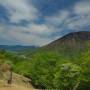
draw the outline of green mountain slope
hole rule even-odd
[[[90,54],[90,32],[74,32],[76,33],[71,33],[51,43],[47,45],[42,47],[32,56],[33,60],[31,63],[30,70],[30,76],[32,79],[33,83],[37,86],[38,86],[42,88],[57,88],[63,90],[73,90],[75,86],[76,87],[79,88],[74,90],[89,90],[90,88]],[[79,86],[78,84],[79,82]]]

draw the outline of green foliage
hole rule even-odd
[[[78,66],[74,64],[70,63],[66,63],[64,64],[63,64],[57,67],[56,73],[55,74],[55,78],[54,83],[56,84],[54,84],[56,88],[60,89],[69,90],[71,89],[72,90],[75,85],[80,81],[81,72],[81,68]]]
[[[72,56],[64,54],[64,51],[62,54],[61,52],[45,51],[42,50],[37,52],[37,53],[32,56],[33,60],[31,61],[30,70],[29,68],[30,72],[30,79],[31,77],[33,84],[34,82],[34,85],[40,88],[49,89],[53,89],[51,88],[55,89],[66,90],[71,90],[77,86],[78,89],[81,90],[88,90],[88,88],[90,88],[89,84],[90,82],[90,69],[89,71],[90,67],[90,51],[88,48],[88,51],[86,50],[78,52],[72,52]],[[77,85],[78,84],[80,85]]]
[[[27,78],[31,78],[32,82],[37,88],[46,89],[51,89],[68,90],[74,90],[72,89],[76,88],[76,90],[89,90],[90,86],[90,48],[85,48],[82,50],[76,50],[75,52],[75,49],[71,50],[64,48],[63,47],[62,52],[60,51],[46,51],[42,49],[38,50],[32,54],[30,54],[30,58],[24,58],[19,55],[15,54],[16,53],[11,53],[3,51],[5,52],[3,54],[1,51],[0,56],[0,64],[3,63],[8,62],[12,64],[13,70],[13,71],[17,73],[29,77]],[[26,55],[29,57],[29,54]],[[64,49],[66,50],[63,50]]]

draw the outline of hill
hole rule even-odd
[[[79,49],[77,48],[82,48],[82,49],[88,46],[87,45],[89,42],[90,44],[90,32],[88,31],[84,31],[80,32],[76,32],[70,33],[57,40],[56,40],[49,44],[43,47],[44,48],[50,50],[57,50],[58,52],[58,50],[63,48],[67,48],[71,49],[75,48]],[[88,47],[90,47],[89,44]]]
[[[49,44],[40,48],[33,54],[31,63],[30,68],[30,76],[33,82],[37,87],[46,89],[47,88],[52,89],[52,88],[64,90],[89,90],[90,88],[90,32],[86,32],[85,31],[81,32],[78,32],[70,33],[57,40],[56,40]]]

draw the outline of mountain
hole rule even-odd
[[[0,45],[0,49],[4,49],[10,51],[20,51],[29,49],[33,49],[37,47],[34,46],[27,46],[15,45],[10,46],[12,45]]]
[[[30,66],[31,72],[30,70],[30,75],[34,84],[41,88],[47,89],[48,88],[52,89],[52,88],[56,89],[65,90],[89,90],[90,88],[90,32],[82,31],[78,32],[76,32],[70,33],[57,40],[54,41],[49,44],[42,47],[37,50],[32,57],[32,61]],[[75,89],[76,88],[78,89]]]
[[[83,31],[79,32],[76,32],[70,33],[66,35],[61,38],[60,38],[57,40],[56,40],[49,44],[41,48],[43,48],[47,50],[56,50],[59,51],[57,50],[67,49],[71,50],[72,49],[76,49],[74,50],[78,49],[82,49],[88,47],[90,48],[90,32],[88,31]]]

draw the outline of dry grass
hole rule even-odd
[[[24,77],[20,75],[13,73],[13,80],[12,85],[7,85],[6,82],[8,82],[4,79],[0,80],[0,90],[35,90],[33,86],[32,85],[31,83],[30,85],[30,79]]]
[[[30,88],[18,85],[14,85],[10,86],[8,85],[4,85],[0,87],[0,90],[35,90],[31,87],[32,88],[28,87]]]

